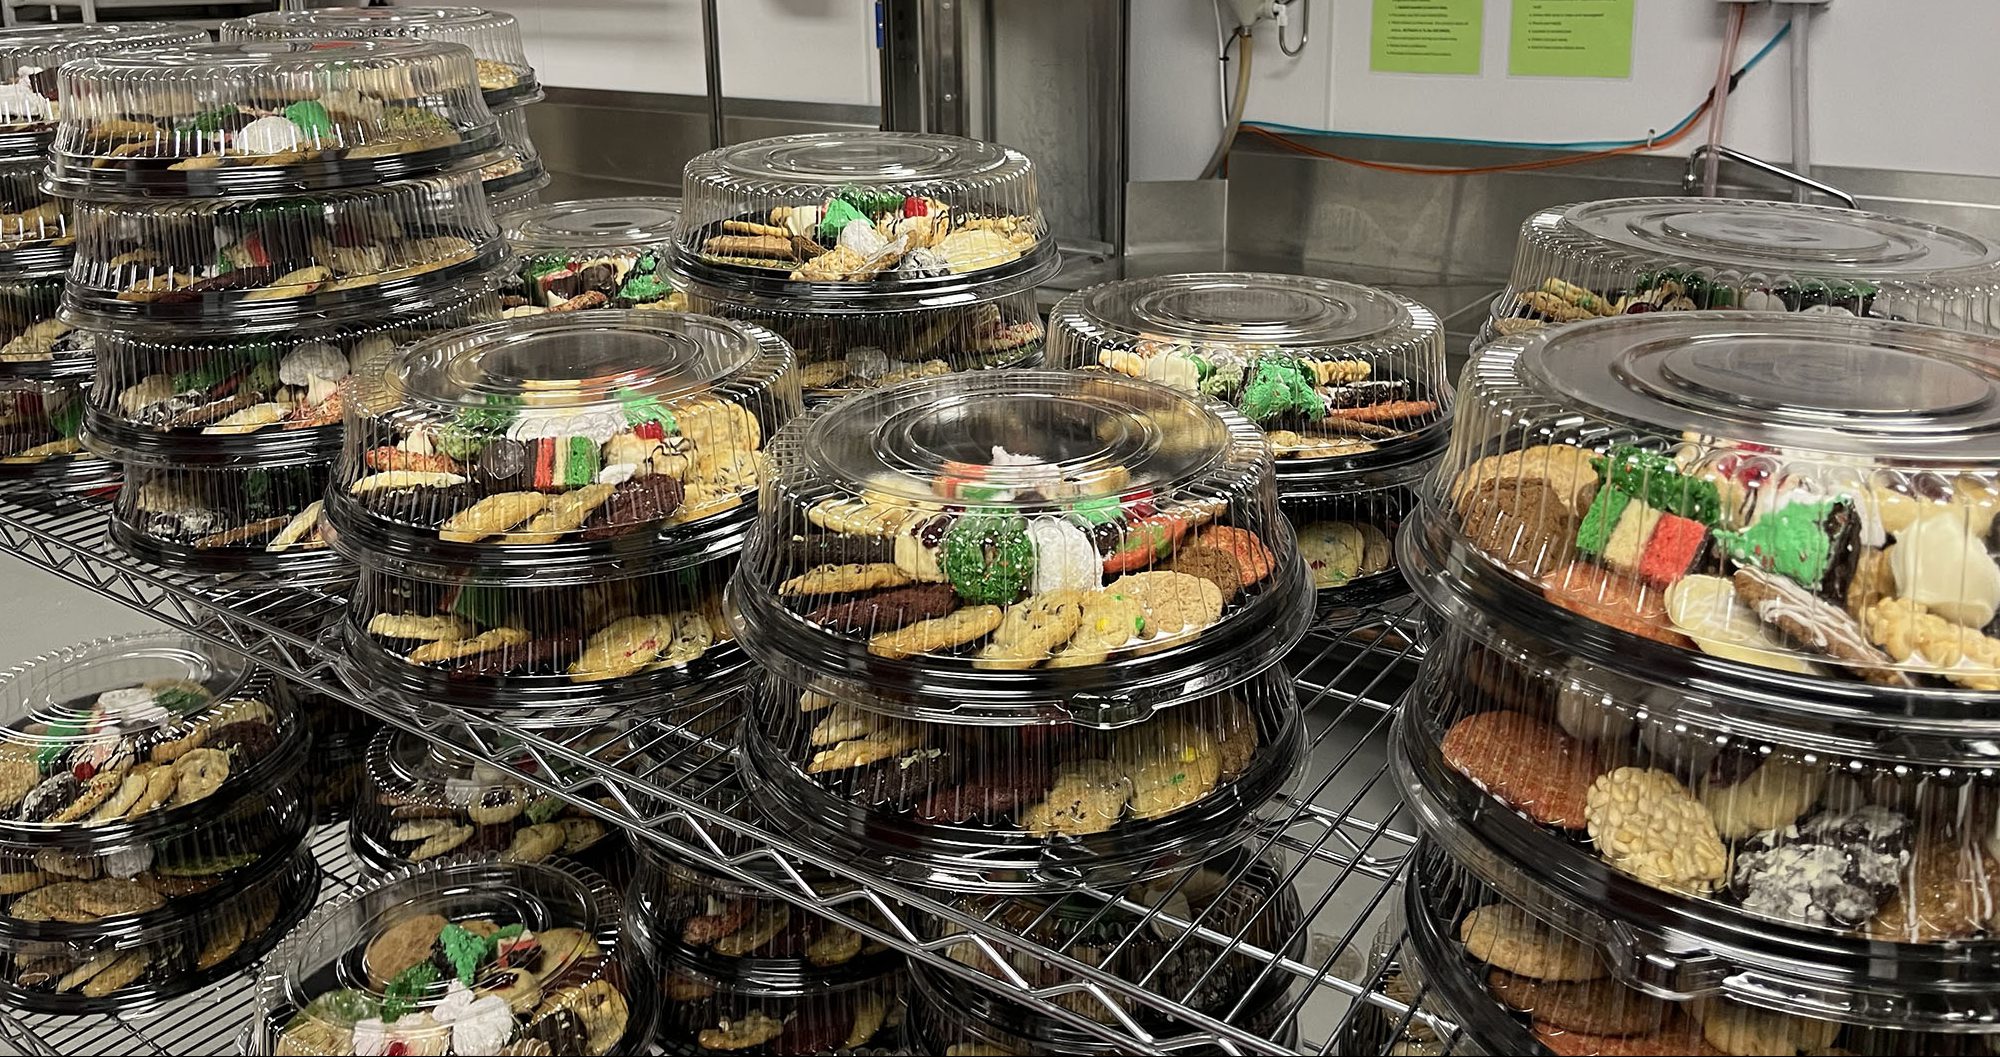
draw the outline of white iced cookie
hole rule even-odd
[[[231,142],[237,153],[252,155],[276,155],[295,149],[306,140],[302,127],[282,116],[272,115],[256,119],[246,125],[235,134]]]
[[[1992,621],[2000,604],[2000,568],[1987,554],[1983,544],[1968,533],[1965,516],[1957,510],[1944,510],[1922,516],[1897,536],[1896,544],[1889,552],[1889,563],[1895,578],[1898,596],[1921,604],[1939,616],[1968,627],[1982,628]]]
[[[1708,575],[1688,575],[1667,590],[1665,601],[1668,616],[1675,628],[1688,636],[1702,652],[1725,659],[1808,675],[1815,670],[1810,663],[1799,658],[1767,631],[1766,626],[1747,605],[1738,600],[1732,580]]]
[[[324,342],[303,342],[296,346],[281,359],[279,366],[279,379],[283,384],[307,389],[307,403],[317,404],[329,397],[338,383],[348,375],[350,370],[348,359],[338,347]]]
[[[1037,595],[1059,590],[1094,590],[1102,585],[1102,561],[1095,546],[1082,530],[1062,517],[1045,516],[1030,520],[1027,533],[1036,554],[1036,567],[1031,579],[1030,592]]]

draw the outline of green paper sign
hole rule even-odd
[[[1481,69],[1484,0],[1373,0],[1370,70],[1374,72],[1435,74],[1478,74]]]
[[[1518,76],[1629,78],[1631,74],[1635,0],[1513,0],[1508,73]]]

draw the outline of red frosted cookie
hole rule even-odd
[[[1541,823],[1576,830],[1584,830],[1586,794],[1601,771],[1592,753],[1580,742],[1554,726],[1521,712],[1493,711],[1472,715],[1454,724],[1441,741],[1443,759],[1495,797]]]

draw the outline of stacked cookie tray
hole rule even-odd
[[[363,783],[350,826],[350,843],[359,858],[384,869],[457,855],[490,854],[507,861],[538,862],[557,857],[589,864],[622,851],[625,843],[603,820],[531,789],[513,771],[421,738],[401,728],[384,728],[366,749]]]
[[[1228,408],[1145,381],[1073,372],[993,371],[920,379],[863,393],[809,412],[772,442],[756,532],[731,585],[728,617],[760,673],[742,755],[746,787],[778,824],[898,879],[953,889],[1031,891],[1154,876],[1244,841],[1300,762],[1300,721],[1291,683],[1278,663],[1310,623],[1311,585],[1277,501],[1262,434]]]
[[[783,336],[799,351],[803,387],[813,401],[908,379],[978,369],[1033,366],[1041,359],[1043,331],[1033,292],[1060,267],[1055,243],[1042,218],[1034,167],[1025,155],[995,144],[930,134],[866,132],[788,136],[720,148],[691,159],[683,173],[683,216],[674,248],[673,267],[694,310],[760,323]]]
[[[594,307],[688,309],[687,297],[675,291],[667,265],[679,216],[679,200],[655,197],[620,198],[553,202],[501,216],[504,235],[520,266],[520,279],[503,294],[507,316],[576,311]]]
[[[1402,592],[1390,542],[1415,498],[1412,487],[1432,465],[1448,433],[1451,399],[1440,320],[1428,308],[1394,293],[1355,284],[1300,276],[1252,273],[1206,273],[1114,281],[1071,294],[1050,313],[1048,344],[1050,366],[1104,371],[1146,379],[1225,401],[1265,430],[1275,457],[1281,506],[1297,527],[1299,546],[1314,574],[1322,625]]]
[[[1446,852],[1517,902],[1600,952],[1610,976],[1669,998],[1719,1000],[1857,1026],[1945,1032],[1988,1032],[1996,1022],[1995,805],[2000,799],[1987,758],[2000,679],[2000,645],[1992,624],[2000,590],[1991,525],[2000,503],[2000,376],[1995,339],[1892,321],[1818,315],[1719,311],[1611,319],[1510,338],[1484,349],[1469,366],[1451,446],[1399,542],[1406,570],[1439,620],[1415,688],[1405,702],[1394,759],[1417,818]]]
[[[879,1051],[894,1044],[902,1022],[903,956],[847,927],[813,915],[759,889],[709,873],[644,844],[628,897],[635,930],[645,935],[658,954],[661,1013],[658,1043],[669,1053],[762,1053],[807,1055]]]
[[[115,481],[115,467],[84,449],[81,439],[84,399],[93,367],[89,348],[56,316],[74,239],[62,203],[41,190],[42,173],[56,127],[56,69],[67,59],[207,40],[203,31],[157,23],[22,26],[0,32],[0,477],[29,477],[62,488],[106,487]]]
[[[540,1053],[588,1056],[646,1052],[657,1010],[652,955],[612,884],[588,868],[559,859],[531,863],[460,855],[383,873],[314,911],[263,965],[247,1052],[335,1057],[359,1053],[457,1054]]]
[[[1608,200],[1560,206],[1533,215],[1524,223],[1508,288],[1498,298],[1476,344],[1548,326],[1619,315],[1698,310],[1770,311],[1889,318],[1986,333],[2000,329],[2000,244],[1978,236],[1902,217],[1786,202],[1675,197]]]
[[[1502,888],[1488,884],[1434,846],[1420,844],[1405,895],[1408,930],[1402,953],[1424,987],[1423,1007],[1459,1029],[1458,1035],[1443,1036],[1428,1022],[1413,1020],[1403,1027],[1403,1038],[1438,1053],[1621,1055],[1716,1054],[1745,1055],[1841,1052],[1892,1055],[1988,1054],[1988,1037],[1851,1024],[1797,1011],[1748,1004],[1726,996],[1692,998],[1658,993],[1617,978],[1601,952],[1548,921],[1549,905],[1533,911],[1506,894],[1506,888],[1534,890],[1533,882],[1518,878]]]
[[[510,14],[462,6],[397,6],[392,8],[338,7],[310,10],[265,12],[222,22],[219,39],[227,41],[411,39],[465,45],[474,52],[478,85],[498,125],[502,149],[482,167],[483,187],[497,212],[531,205],[550,179],[529,136],[525,108],[545,97],[535,72],[526,57],[517,20]]]
[[[766,443],[800,407],[791,349],[763,328],[683,313],[605,309],[494,321],[419,341],[358,366],[343,450],[325,506],[335,546],[361,566],[345,625],[350,654],[361,670],[408,693],[526,722],[591,723],[627,706],[704,708],[739,687],[748,665],[722,616],[722,592],[752,521]]]
[[[48,187],[74,202],[74,250],[60,316],[96,344],[95,380],[84,416],[84,443],[126,470],[112,516],[112,536],[126,551],[170,568],[216,574],[336,575],[342,570],[317,521],[338,443],[353,362],[418,334],[498,315],[495,287],[505,267],[504,245],[480,188],[479,168],[498,144],[495,126],[478,90],[472,53],[461,45],[408,41],[205,43],[71,62],[60,71],[63,115],[50,156]]]
[[[312,796],[314,824],[323,825],[345,821],[353,815],[357,800],[361,797],[368,746],[383,726],[378,718],[335,700],[296,681],[276,677],[273,690],[301,717],[313,740],[315,764],[305,776]]]
[[[187,635],[161,633],[88,642],[25,662],[0,676],[0,767],[6,778],[0,815],[0,1000],[13,1008],[51,1014],[103,1014],[142,1010],[231,976],[263,957],[316,896],[321,877],[310,855],[302,850],[312,811],[303,771],[308,750],[303,721],[271,688],[268,675]]]

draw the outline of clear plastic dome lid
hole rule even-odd
[[[160,22],[129,22],[29,25],[13,26],[0,31],[0,154],[39,162],[58,120],[57,70],[64,62],[85,57],[208,42],[207,32],[197,27]]]
[[[928,886],[986,894],[1065,891],[1080,883],[1118,885],[1168,874],[1239,845],[1279,808],[1302,759],[1302,725],[1290,677],[1280,665],[1224,692],[1182,703],[1115,731],[1074,725],[1008,726],[928,722],[904,718],[896,701],[844,692],[826,680],[803,685],[769,677],[759,684],[744,733],[745,781],[761,810],[783,831],[803,834],[843,859],[871,862],[880,874]]]
[[[1578,910],[1518,875],[1496,887],[1427,843],[1416,850],[1417,868],[1405,895],[1411,924],[1402,952],[1423,984],[1426,1006],[1463,1032],[1451,1049],[1433,1052],[1512,1054],[1546,1051],[1588,1057],[1634,1054],[1861,1053],[1894,1057],[1985,1052],[1988,1036],[1978,1033],[1982,1023],[1969,1019],[1952,1031],[1915,1031],[1843,1022],[1843,1011],[1829,1010],[1793,995],[1765,994],[1676,1000],[1618,976],[1611,963],[1596,953],[1571,914]],[[1422,1029],[1435,1047],[1437,1033]]]
[[[534,192],[547,185],[550,178],[529,133],[525,108],[518,108],[495,114],[502,147],[481,166],[482,186],[498,217],[501,202],[524,192]]]
[[[1262,273],[1208,273],[1129,279],[1102,284],[1069,295],[1050,312],[1049,366],[1102,369],[1221,399],[1267,430],[1287,496],[1299,485],[1334,483],[1340,469],[1397,464],[1434,454],[1443,441],[1449,417],[1451,388],[1446,373],[1442,324],[1430,309],[1390,291],[1332,280]]]
[[[179,454],[195,449],[201,456],[254,455],[260,460],[303,452],[337,455],[354,365],[385,356],[407,341],[500,317],[499,298],[488,291],[428,313],[400,315],[385,325],[375,322],[323,331],[302,329],[260,336],[219,335],[207,341],[110,331],[94,334],[96,362],[86,429],[100,447]]]
[[[744,986],[681,962],[667,960],[657,985],[662,1005],[658,1041],[665,1051],[702,1057],[730,1054],[818,1057],[895,1052],[901,1039],[907,981],[901,971],[887,971],[856,981],[788,987]]]
[[[288,576],[340,572],[341,560],[330,548],[320,519],[331,466],[323,457],[307,454],[292,464],[260,465],[258,457],[249,457],[247,466],[189,467],[192,450],[179,456],[124,451],[113,454],[124,469],[125,476],[111,509],[110,536],[123,550],[156,564],[187,573],[227,573],[282,572]],[[94,440],[86,430],[86,447]]]
[[[0,675],[0,772],[6,779],[0,810],[0,847],[79,847],[158,828],[205,811],[201,803],[265,781],[299,747],[300,726],[287,706],[267,693],[267,679],[241,658],[179,633],[157,633],[105,639],[70,647],[29,660]]]
[[[2000,797],[1991,762],[1991,704],[1957,745],[1936,738],[1927,717],[1853,695],[1777,702],[1767,688],[1655,669],[1643,654],[1613,665],[1577,657],[1567,641],[1496,623],[1446,628],[1430,645],[1404,711],[1392,755],[1404,793],[1422,829],[1488,878],[1522,875],[1508,890],[1556,908],[1544,917],[1589,939],[1611,974],[1666,995],[1701,998],[1729,995],[1780,1008],[1816,1009],[1855,1022],[1952,1030],[1992,1021],[2000,1007],[1978,983],[2000,963],[1995,927],[2000,885],[1993,807]],[[1977,709],[1979,695],[1960,695],[1960,706]]]
[[[1992,530],[2000,493],[2000,348],[1989,338],[1884,321],[1749,312],[1614,319],[1491,345],[1469,368],[1450,452],[1423,495],[1423,526],[1404,540],[1428,571],[1446,570],[1446,580],[1412,574],[1419,586],[1477,595],[1486,609],[1573,623],[1579,648],[1620,655],[1658,643],[1692,649],[1744,679],[1746,664],[1776,670],[1754,675],[1809,687],[1830,680],[1858,680],[1898,689],[2000,690],[2000,640],[1992,636],[2000,595],[2000,539]]]
[[[531,787],[518,774],[518,769],[534,770],[534,764],[524,753],[503,767],[423,739],[406,730],[392,727],[378,732],[367,748],[364,786],[350,829],[352,844],[370,861],[380,864],[416,863],[454,855],[491,854],[511,862],[539,862],[556,856],[573,857],[592,851],[614,834],[611,826]]]
[[[605,311],[504,320],[429,339],[362,370],[348,421],[346,447],[329,507],[343,538],[384,561],[414,555],[427,561],[534,571],[539,579],[561,565],[594,565],[672,551],[685,563],[716,556],[742,538],[761,476],[765,443],[800,407],[790,348],[763,329],[680,313]]]
[[[42,166],[39,158],[16,163],[0,162],[0,276],[16,279],[68,267],[74,235],[70,227],[66,203],[48,196],[41,188]]]
[[[1219,405],[1145,381],[1072,372],[984,372],[912,381],[849,398],[806,414],[772,443],[772,473],[759,500],[759,525],[732,585],[744,647],[770,669],[802,682],[830,679],[861,694],[893,697],[917,715],[949,722],[1073,722],[1114,725],[1235,684],[1276,662],[1304,632],[1312,592],[1276,495],[1262,435],[1246,420]]]
[[[472,54],[464,46],[420,41],[295,41],[287,40],[198,45],[77,60],[61,69],[62,119],[50,157],[51,190],[69,197],[276,194],[372,185],[391,179],[442,171],[495,149],[498,131],[478,89]]]
[[[388,316],[421,313],[464,300],[503,263],[506,251],[475,172],[464,172],[281,200],[236,197],[170,202],[89,202],[74,206],[75,248],[64,305],[72,322],[164,340],[378,323]]]
[[[331,1056],[356,1053],[491,1054],[520,1043],[524,1051],[594,1055],[629,1051],[649,1037],[655,1000],[641,989],[653,978],[644,955],[623,932],[621,899],[601,877],[561,860],[530,863],[459,857],[370,878],[353,892],[321,907],[285,940],[266,965],[258,987],[260,1052]]]
[[[1033,165],[1025,155],[1001,145],[934,134],[891,132],[843,132],[778,137],[718,148],[691,159],[683,174],[684,205],[676,268],[704,282],[760,294],[807,293],[822,288],[828,297],[945,291],[979,278],[995,281],[1032,273],[1038,280],[1052,262],[1055,245],[1042,220]]]
[[[392,7],[334,7],[310,10],[263,12],[223,22],[219,32],[221,41],[403,38],[463,44],[475,54],[478,83],[490,108],[518,107],[543,97],[534,72],[525,55],[519,24],[513,14],[461,6],[400,6]]]
[[[679,221],[680,200],[659,196],[551,202],[499,218],[510,249],[520,261],[526,306],[540,309],[573,311],[589,307],[635,307],[663,302],[675,293],[666,266]]]
[[[1982,332],[2000,330],[2000,245],[1970,234],[1899,217],[1815,205],[1730,199],[1642,198],[1581,203],[1542,211],[1524,223],[1504,310],[1509,317],[1546,323],[1567,323],[1615,315],[1663,311],[1735,309],[1892,318]]]
[[[58,317],[67,277],[63,272],[50,272],[0,280],[0,346],[0,377],[41,378],[86,378],[92,370],[92,339]]]
[[[0,996],[12,1009],[55,1016],[95,1016],[157,1013],[163,1003],[240,976],[261,961],[303,917],[319,893],[322,875],[310,852],[281,855],[256,883],[196,900],[187,908],[147,923],[123,923],[61,939],[0,938]],[[133,892],[98,880],[58,898],[67,906],[99,904]]]
[[[86,387],[74,381],[0,378],[0,478],[84,475],[102,480],[110,469],[103,461],[84,448],[81,437]]]
[[[362,571],[351,595],[348,626],[349,654],[382,685],[397,687],[414,696],[477,709],[519,709],[553,718],[572,716],[581,701],[644,703],[655,710],[706,696],[741,674],[747,665],[723,615],[724,587],[734,564],[733,556],[678,570],[625,559],[623,568],[596,567],[590,573],[542,575],[539,567],[506,570],[505,577],[477,569],[433,567],[414,557],[389,560],[356,552]],[[335,541],[350,550],[348,536]]]

